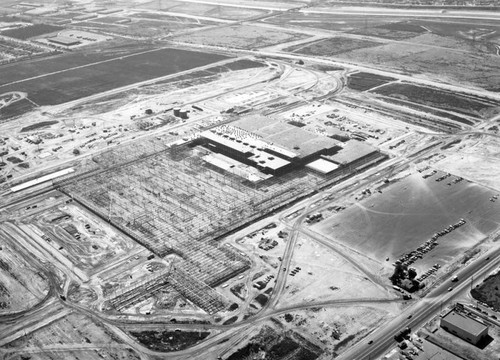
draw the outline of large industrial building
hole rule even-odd
[[[466,341],[475,345],[488,335],[488,327],[484,324],[475,319],[458,312],[454,310],[451,310],[441,319],[440,326],[447,331],[457,336]]]
[[[245,178],[252,181],[265,179],[267,175],[280,175],[292,170],[306,167],[311,170],[322,175],[333,175],[337,170],[342,171],[343,167],[347,165],[357,166],[357,164],[368,162],[381,155],[376,148],[368,144],[355,140],[350,140],[344,143],[329,137],[310,132],[285,122],[262,116],[250,116],[234,122],[230,125],[222,125],[202,133],[198,141],[213,153],[221,154],[239,163],[229,162],[227,158],[210,156],[204,157],[206,161],[225,170],[230,169],[232,173],[249,174]],[[250,166],[258,169],[262,176],[255,173],[251,174],[243,165]]]

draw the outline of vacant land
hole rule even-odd
[[[46,75],[36,79],[30,79],[13,84],[0,86],[0,91],[4,92],[13,91],[22,91],[28,93],[28,98],[39,105],[54,105],[63,103],[135,83],[160,77],[202,66],[228,58],[222,55],[168,48],[164,48],[116,58],[89,64],[88,66],[70,69]],[[65,63],[69,60],[63,57],[61,61]],[[51,61],[57,63],[57,59]]]
[[[194,3],[179,1],[161,1],[161,8],[162,10],[174,13],[178,13],[208,17],[233,20],[241,20],[263,15],[267,12],[266,11],[257,9],[252,9],[240,7],[235,7],[212,4],[198,3]],[[181,18],[186,21],[188,18]],[[146,13],[144,14],[151,15]]]
[[[491,115],[491,110],[495,105],[488,101],[483,102],[479,99],[475,99],[470,96],[463,94],[454,93],[440,89],[403,83],[395,83],[377,88],[374,92],[378,94],[433,107],[444,110],[457,112],[465,115],[482,118]],[[497,108],[500,104],[497,104]]]
[[[308,55],[321,56],[330,56],[347,52],[353,50],[372,47],[381,45],[381,43],[365,40],[356,39],[345,37],[336,37],[317,41],[304,45],[302,44],[285,49],[287,51]]]
[[[1,32],[1,35],[7,36],[19,39],[24,40],[42,35],[59,31],[64,29],[63,27],[44,24],[36,24],[30,26],[9,30]]]
[[[403,42],[394,42],[379,46],[355,50],[336,55],[339,59],[355,62],[412,75],[418,74],[434,81],[450,82],[481,87],[493,91],[498,90],[500,79],[500,58],[495,54],[488,53],[488,49],[482,49],[479,45],[473,46],[461,39],[442,37],[433,34],[425,33]]]
[[[471,294],[473,298],[480,302],[485,303],[492,307],[496,312],[500,311],[500,291],[498,290],[500,285],[500,273],[498,273],[489,277],[478,287],[472,289]]]
[[[262,27],[249,25],[240,25],[234,26],[205,30],[207,31],[193,33],[188,35],[182,35],[174,38],[178,42],[233,48],[238,48],[247,49],[260,48],[292,41],[306,38],[309,35],[295,33]]]
[[[32,102],[25,98],[18,101],[12,103],[6,106],[0,108],[0,123],[6,120],[19,116],[32,110],[36,107]]]
[[[25,310],[39,302],[45,297],[49,289],[48,281],[40,271],[34,268],[29,264],[27,259],[23,258],[16,248],[7,244],[6,239],[7,234],[5,233],[3,227],[0,230],[1,249],[2,248],[0,259],[0,313],[5,313],[17,312]]]
[[[211,333],[204,331],[185,332],[179,331],[170,331],[166,330],[164,331],[146,331],[138,332],[132,331],[131,335],[135,337],[140,343],[153,350],[160,351],[179,351],[187,348],[206,338]]]
[[[361,91],[365,91],[373,88],[387,83],[396,80],[392,78],[375,74],[363,72],[359,72],[357,73],[353,73],[348,76],[348,87],[354,90]]]
[[[7,345],[7,349],[11,349],[16,353],[20,353],[20,359],[30,358],[33,354],[41,356],[35,358],[51,359],[72,360],[83,359],[94,360],[106,358],[112,358],[118,360],[134,360],[140,358],[137,353],[109,330],[96,323],[86,316],[77,314],[70,314],[61,319],[24,336],[14,341]],[[30,355],[25,357],[21,349],[27,349],[26,353]]]
[[[395,21],[395,17],[372,17],[368,18],[362,15],[332,14],[304,13],[300,12],[290,12],[266,19],[263,21],[285,26],[290,25],[340,31],[345,31],[347,32],[365,28],[370,28],[387,24],[391,21]],[[400,20],[405,19],[402,16]]]

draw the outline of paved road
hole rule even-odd
[[[396,343],[393,337],[399,330],[408,326],[413,329],[418,328],[437,315],[440,311],[450,304],[464,292],[470,291],[470,280],[473,276],[477,278],[483,277],[500,265],[500,248],[499,248],[482,256],[468,265],[459,270],[456,274],[460,280],[456,283],[453,283],[448,279],[444,281],[434,289],[423,299],[417,302],[399,316],[387,323],[374,334],[376,335],[369,338],[375,342],[371,346],[366,342],[360,343],[338,357],[339,360],[355,360],[374,359],[381,356],[389,350]],[[453,287],[453,291],[448,291],[448,287]],[[492,260],[485,260],[488,256]],[[407,319],[409,315],[412,315],[411,319]]]

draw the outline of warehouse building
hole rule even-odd
[[[440,326],[447,331],[453,334],[470,343],[475,345],[488,335],[488,327],[484,324],[475,319],[458,312],[454,310],[451,310],[441,319]]]

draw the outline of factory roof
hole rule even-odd
[[[250,116],[246,118],[233,123],[237,127],[260,136],[267,142],[282,149],[280,154],[290,158],[297,157],[305,157],[316,153],[325,149],[330,149],[338,146],[339,141],[310,132],[284,122],[275,119],[271,119],[261,116]]]
[[[322,156],[338,164],[350,163],[359,159],[363,157],[372,154],[378,150],[374,147],[364,142],[352,139],[345,143],[344,142],[342,149],[335,154],[330,156]]]
[[[327,174],[335,170],[339,167],[338,165],[330,161],[323,159],[320,158],[306,165],[309,168],[317,171],[323,174]]]
[[[291,163],[290,162],[280,157],[272,155],[264,150],[270,148],[281,154],[287,152],[287,150],[267,143],[252,135],[243,130],[225,125],[212,130],[208,130],[202,133],[204,137],[215,142],[228,147],[247,156],[251,160],[260,166],[275,170],[287,165]],[[290,153],[293,157],[296,154]]]
[[[448,314],[443,317],[443,320],[459,328],[464,330],[473,335],[476,336],[480,335],[483,331],[487,329],[488,327],[482,323],[470,317],[461,314],[452,310]]]
[[[47,39],[51,42],[63,45],[68,46],[76,45],[80,43],[80,41],[73,38],[61,36],[57,36],[55,37]]]

